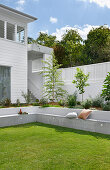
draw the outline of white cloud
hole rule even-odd
[[[110,8],[110,0],[79,0],[81,1],[93,3],[95,3],[101,7],[105,7]]]
[[[26,0],[19,0],[16,2],[18,5],[16,8],[16,10],[21,11],[25,10],[23,9],[24,5],[26,2]]]
[[[50,17],[50,22],[53,23],[57,23],[58,21],[58,19],[53,17]]]
[[[87,24],[85,25],[81,27],[80,27],[76,25],[72,27],[68,26],[68,25],[59,29],[58,30],[57,28],[55,33],[52,33],[52,35],[57,37],[57,40],[61,41],[59,40],[61,40],[64,33],[66,33],[66,30],[72,30],[70,29],[77,30],[80,35],[84,40],[87,39],[87,35],[92,28],[97,28],[100,26],[89,25]]]
[[[39,32],[44,33],[48,34],[50,32],[47,30],[43,30]]]
[[[16,2],[20,5],[24,5],[26,1],[24,0],[20,0]]]
[[[15,3],[18,4],[16,8],[16,10],[23,11],[24,9],[24,5],[29,2],[31,3],[32,2],[39,2],[39,0],[19,0]]]

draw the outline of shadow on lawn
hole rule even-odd
[[[54,125],[47,124],[36,122],[32,123],[31,123],[19,125],[8,127],[6,127],[0,128],[0,130],[6,128],[24,128],[22,127],[27,128],[29,128],[37,126],[51,128],[53,128],[58,132],[62,133],[67,132],[71,132],[76,133],[82,135],[89,135],[94,137],[98,139],[100,138],[110,140],[110,135],[103,134],[99,133],[86,131],[82,130],[78,130],[70,128],[63,127]]]
[[[58,132],[62,133],[67,132],[71,132],[76,133],[82,135],[89,135],[94,137],[98,139],[100,138],[105,139],[106,139],[110,140],[110,135],[103,134],[99,133],[86,131],[82,130],[78,130],[70,128],[62,127],[54,125],[40,123],[36,122],[38,123],[35,123],[35,125],[49,128],[53,128]]]

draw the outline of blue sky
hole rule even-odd
[[[46,32],[49,34],[56,35],[58,40],[60,40],[63,33],[68,29],[77,29],[80,35],[85,39],[87,34],[92,27],[97,27],[101,25],[108,24],[106,25],[110,26],[110,0],[0,0],[0,3],[29,14],[38,18],[38,20],[30,24],[29,23],[28,32],[28,36],[35,38],[37,38],[39,31]]]

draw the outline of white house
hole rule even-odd
[[[38,45],[35,45],[31,47],[31,45],[29,45],[29,50],[28,50],[27,39],[27,24],[36,20],[38,19],[34,17],[18,11],[8,7],[0,4],[0,101],[6,98],[9,98],[12,102],[13,104],[19,98],[20,102],[24,102],[24,100],[22,96],[22,92],[27,93],[28,87],[34,92],[33,89],[32,78],[34,78],[35,77],[29,78],[28,74],[28,57],[29,59],[29,67],[30,69],[32,63],[32,70],[35,74],[34,75],[38,73],[39,67],[41,67],[41,65],[37,64],[37,60],[39,62],[41,59],[46,57],[45,50],[40,48],[36,47]],[[50,53],[47,49],[47,54]],[[37,68],[37,73],[35,73],[35,72]],[[32,74],[30,70],[29,74]],[[29,58],[28,56],[28,52],[29,51]],[[40,83],[42,80],[39,79]],[[35,59],[35,65],[34,63],[33,59],[34,61]],[[29,83],[28,85],[28,81],[29,79]]]

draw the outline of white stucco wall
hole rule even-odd
[[[44,60],[44,61],[48,59],[51,55],[49,54],[42,54],[42,58],[40,54],[40,58],[39,56],[36,57],[39,57],[34,60],[28,60],[28,88],[36,98],[41,99],[43,96],[43,86],[45,79],[40,73],[42,69],[43,63],[42,65],[42,60]],[[32,69],[32,64],[34,67],[34,69]]]
[[[36,68],[37,71],[33,72],[32,71],[32,60],[28,60],[28,88],[36,98],[41,99],[42,98],[43,88],[43,78],[39,71],[38,72],[37,67]],[[37,62],[37,61],[38,60],[34,61]],[[40,61],[39,59],[38,62]]]
[[[27,93],[27,45],[19,44],[15,42],[7,40],[1,39],[0,40],[0,66],[7,66],[11,67],[11,99],[12,103],[16,102],[17,98],[18,99],[22,102],[24,102],[24,100],[22,96],[21,95],[22,90],[23,92]]]
[[[79,66],[79,68],[81,68],[84,72],[86,75],[89,71],[90,75],[88,82],[91,85],[85,88],[84,99],[91,97],[89,96],[94,97],[101,93],[104,80],[108,72],[110,72],[110,62],[104,62],[106,63],[90,64],[92,65]],[[64,81],[64,89],[66,89],[69,94],[73,94],[76,89],[74,84],[72,82],[74,78],[75,72],[76,74],[76,68],[78,67],[73,67],[69,68],[62,69],[61,68],[62,72],[61,76],[63,81]],[[79,100],[81,100],[81,95],[78,96]]]

